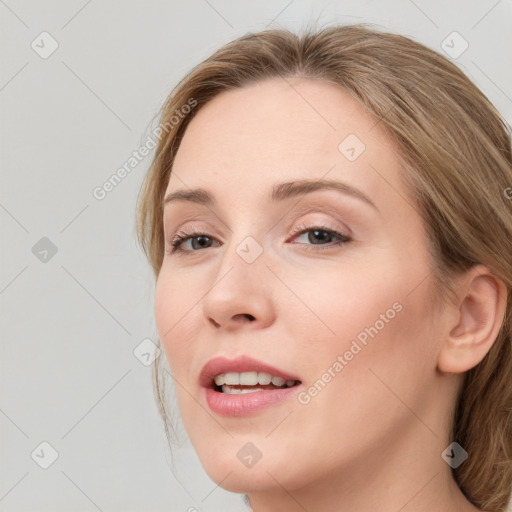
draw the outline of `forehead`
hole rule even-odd
[[[374,117],[364,110],[361,104],[339,86],[323,81],[304,79],[286,79],[276,78],[221,93],[201,108],[188,126],[175,159],[167,190],[171,191],[186,186],[208,188],[218,195],[251,194],[264,189],[268,192],[274,183],[302,179],[338,179],[365,190],[368,195],[375,195],[381,186],[383,178],[399,186],[397,174],[399,165],[397,153]]]

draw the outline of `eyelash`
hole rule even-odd
[[[301,235],[310,231],[323,231],[334,236],[332,237],[338,240],[329,244],[320,245],[308,244],[298,244],[308,246],[305,250],[311,250],[313,251],[329,249],[334,247],[343,245],[351,241],[351,238],[335,230],[323,225],[315,226],[297,225],[292,231],[293,236]],[[213,239],[214,238],[205,233],[192,230],[191,231],[181,230],[174,235],[170,242],[169,254],[182,253],[180,254],[199,252],[196,250],[185,250],[180,248],[181,245],[188,240],[196,237],[203,236]]]

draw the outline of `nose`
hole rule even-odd
[[[216,329],[231,331],[249,327],[253,329],[268,327],[275,320],[275,302],[272,294],[273,287],[269,286],[273,275],[265,264],[263,254],[255,261],[250,264],[241,258],[234,248],[227,248],[222,262],[214,273],[210,288],[202,302],[204,316],[208,323]]]

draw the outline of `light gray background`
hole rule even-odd
[[[455,60],[511,122],[512,116],[512,0],[429,2],[422,0],[370,1],[259,1],[193,0],[189,2],[154,0],[149,2],[84,0],[60,1],[0,0],[1,65],[0,69],[1,151],[0,223],[2,231],[0,262],[0,312],[2,323],[0,386],[0,511],[243,511],[241,497],[221,490],[205,474],[189,444],[176,451],[174,477],[151,387],[151,370],[132,353],[143,340],[156,337],[152,305],[154,288],[151,271],[135,240],[134,213],[137,194],[151,157],[147,157],[102,201],[93,197],[92,189],[103,184],[145,141],[160,105],[176,82],[192,67],[224,43],[240,35],[268,27],[300,28],[307,20],[318,17],[324,23],[370,22],[412,37],[444,53],[440,43],[456,30],[470,46]],[[46,30],[59,46],[47,59],[39,55],[51,49],[51,40],[39,34]],[[59,456],[47,470],[39,466],[51,460],[51,450],[42,441],[49,443]],[[46,237],[56,246],[56,254],[49,253]],[[452,44],[460,50],[461,39]]]

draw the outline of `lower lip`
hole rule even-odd
[[[291,387],[273,390],[264,390],[251,393],[237,394],[229,394],[216,391],[210,388],[205,388],[206,396],[206,401],[211,411],[219,415],[233,417],[250,415],[289,398],[296,393],[300,385],[296,385]]]

